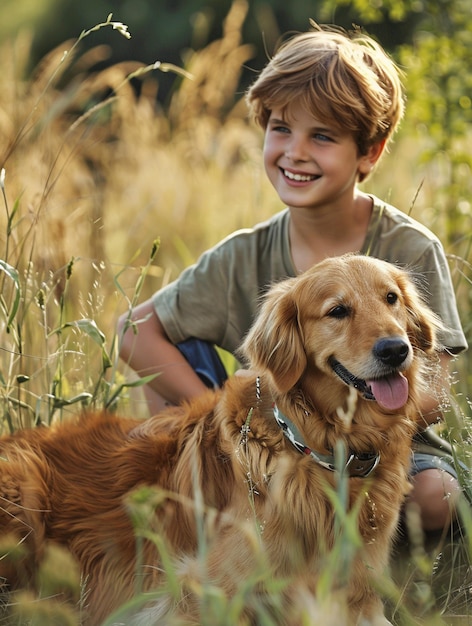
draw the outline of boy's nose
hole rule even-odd
[[[304,141],[302,140],[293,139],[285,151],[285,155],[289,160],[295,161],[306,160],[307,156],[306,146]]]

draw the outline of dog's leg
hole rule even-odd
[[[35,574],[44,550],[45,528],[45,515],[48,507],[47,496],[47,478],[34,454],[21,453],[16,460],[10,461],[7,454],[1,451],[0,468],[0,530],[2,542],[0,557],[0,577],[9,590],[24,587],[34,587]]]

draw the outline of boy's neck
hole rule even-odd
[[[327,212],[298,209],[290,209],[289,239],[294,266],[297,272],[302,272],[326,258],[353,252],[361,252],[368,230],[373,204],[372,197],[359,192],[354,199],[352,206],[336,210],[331,209]]]

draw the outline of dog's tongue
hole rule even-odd
[[[382,407],[388,410],[395,410],[400,408],[406,404],[408,397],[408,381],[400,372],[391,376],[380,379],[367,381],[378,404]]]

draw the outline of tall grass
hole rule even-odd
[[[19,335],[10,332],[2,354],[5,397],[9,408],[25,424],[45,413],[49,423],[51,410],[49,400],[61,386],[60,398],[75,397],[95,386],[91,380],[101,371],[101,345],[97,347],[93,334],[73,324],[62,330],[63,323],[84,319],[92,320],[110,342],[118,312],[125,310],[156,239],[162,240],[157,261],[147,268],[147,280],[141,289],[143,298],[166,283],[206,248],[235,228],[252,223],[275,211],[261,172],[259,134],[248,126],[242,105],[232,106],[230,95],[236,88],[241,65],[251,52],[238,41],[245,5],[237,2],[226,23],[224,38],[188,59],[187,68],[194,78],[184,80],[174,94],[168,113],[157,106],[155,96],[160,84],[156,71],[128,80],[142,68],[138,63],[122,63],[98,72],[93,69],[106,53],[100,45],[80,56],[80,47],[69,41],[49,54],[30,76],[26,76],[30,41],[23,35],[3,46],[0,106],[0,129],[6,149],[0,161],[4,169],[4,210],[0,218],[3,260],[17,271],[17,280],[4,276],[6,307],[21,286],[21,302],[14,312],[14,327]]]
[[[147,66],[133,62],[116,64],[104,70],[95,69],[110,52],[99,44],[84,53],[80,44],[85,37],[99,37],[99,29],[111,26],[127,37],[127,27],[109,19],[48,54],[32,73],[28,71],[31,40],[24,32],[0,48],[0,135],[3,139],[0,160],[1,211],[0,216],[0,325],[2,340],[0,355],[0,432],[59,421],[90,406],[147,416],[139,391],[139,384],[117,359],[116,316],[167,283],[206,249],[237,228],[249,226],[273,214],[281,205],[262,171],[261,133],[247,122],[244,104],[237,91],[242,64],[251,58],[251,49],[241,41],[241,29],[248,5],[242,0],[235,0],[225,23],[222,38],[187,56],[184,72],[158,62]],[[438,233],[461,232],[463,236],[445,240],[465,329],[470,331],[471,267],[469,213],[454,211],[454,225],[449,224],[448,208],[437,208],[436,198],[445,196],[449,183],[447,154],[421,165],[423,145],[402,133],[366,188],[405,210]],[[457,362],[452,436],[462,459],[470,466],[469,356]],[[421,579],[422,588],[430,589],[441,551],[413,562],[409,584]],[[158,106],[159,71],[175,71],[175,88],[167,107]],[[384,588],[403,624],[415,622],[398,588]],[[214,595],[209,600],[225,615],[227,600]],[[429,607],[429,623],[439,623],[439,614]],[[465,526],[471,526],[467,508],[463,509]],[[422,612],[430,600],[418,600]],[[457,175],[468,185],[462,170]],[[332,578],[325,581],[329,591]]]

